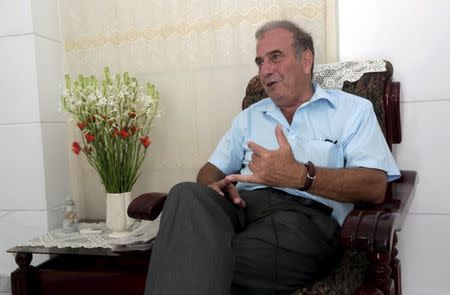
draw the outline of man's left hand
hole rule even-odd
[[[251,175],[247,175],[233,174],[226,177],[228,181],[237,182],[245,182],[262,184],[273,187],[289,187],[296,188],[302,186],[303,184],[301,180],[305,177],[306,170],[303,165],[296,161],[289,143],[283,132],[280,124],[278,124],[275,129],[275,133],[279,146],[278,150],[269,150],[253,142],[249,142],[248,146],[253,152],[252,159],[249,164],[249,168],[254,173]]]

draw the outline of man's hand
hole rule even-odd
[[[240,196],[234,184],[230,181],[225,178],[221,180],[220,180],[209,185],[208,186],[215,190],[218,193],[223,196],[228,198],[232,203],[242,208],[246,207],[246,203],[245,202]]]
[[[248,146],[253,152],[252,159],[248,166],[253,173],[253,175],[242,175],[236,174],[228,175],[225,179],[229,182],[245,182],[262,184],[274,187],[289,187],[296,188],[303,185],[302,181],[305,177],[306,170],[303,165],[296,161],[290,145],[282,130],[282,126],[278,124],[275,129],[275,134],[280,148],[276,150],[269,150],[253,142],[249,142]]]

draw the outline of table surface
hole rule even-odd
[[[54,247],[32,246],[17,246],[7,250],[7,252],[12,253],[21,253],[44,254],[58,254],[81,255],[109,256],[121,256],[138,255],[142,255],[142,253],[151,252],[151,248],[143,251],[113,251],[109,248],[82,248],[84,247],[76,248],[65,247],[63,248]]]
[[[120,256],[141,255],[144,253],[151,253],[151,249],[155,238],[150,240],[151,244],[150,248],[142,251],[138,250],[132,251],[113,251],[109,248],[87,248],[81,247],[77,248],[65,247],[61,248],[55,247],[33,246],[18,246],[11,248],[6,251],[9,253],[19,253],[42,254],[58,254],[81,255],[110,256]],[[86,223],[99,223],[105,220],[91,219],[84,219],[79,222]]]

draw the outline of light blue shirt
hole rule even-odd
[[[246,144],[251,140],[267,149],[275,150],[279,148],[275,133],[275,126],[280,123],[293,151],[296,160],[303,163],[311,161],[318,167],[338,168],[363,167],[384,170],[387,174],[389,182],[400,177],[400,173],[386,142],[375,115],[371,102],[363,98],[336,90],[325,90],[314,83],[315,92],[312,98],[297,109],[290,125],[280,110],[270,98],[266,98],[252,105],[237,115],[233,122],[231,127],[221,140],[209,161],[227,175],[239,172],[244,175],[253,174],[248,166],[253,153]],[[340,202],[309,193],[290,188],[278,188],[293,195],[297,195],[315,200],[333,208],[333,216],[341,225],[347,215],[353,208],[353,204]],[[252,183],[244,183],[238,182],[237,190],[252,190],[266,186]]]

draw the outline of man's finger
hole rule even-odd
[[[238,182],[255,183],[261,183],[261,180],[256,176],[252,174],[252,175],[233,174],[226,176],[227,180],[228,180],[232,182]]]
[[[250,141],[249,143],[248,141],[248,146],[250,150],[252,150],[255,155],[256,153],[256,156],[260,156],[265,153],[269,151],[263,147],[259,145],[254,142]]]
[[[220,185],[215,184],[212,184],[208,186],[213,189],[215,191],[222,196],[225,196],[223,192],[219,186]]]
[[[233,203],[243,208],[246,206],[245,202],[240,196],[235,186],[233,185],[229,185],[227,191],[227,195],[231,200]]]
[[[279,124],[278,123],[275,129],[275,133],[278,143],[280,147],[285,146],[290,146],[290,145],[282,129],[282,126]]]

